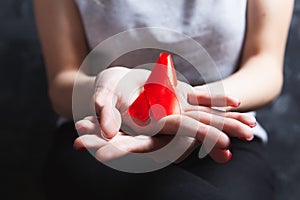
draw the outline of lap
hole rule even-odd
[[[177,165],[171,165],[161,170],[149,173],[139,174],[133,174],[117,171],[97,162],[89,152],[73,150],[72,145],[74,140],[77,136],[74,125],[70,123],[62,126],[57,132],[53,151],[51,152],[45,172],[45,179],[47,195],[50,199],[83,199],[91,198],[118,199],[191,199],[225,199],[224,195],[232,199],[271,199],[272,191],[272,175],[263,154],[264,150],[263,144],[257,139],[250,143],[233,140],[232,150],[233,152],[233,159],[227,164],[217,164],[208,157],[198,160],[196,151],[192,154],[183,162]]]
[[[264,199],[273,199],[274,187],[274,179],[273,172],[268,163],[265,153],[266,153],[265,146],[260,139],[256,138],[250,142],[246,142],[236,139],[232,139],[232,146],[231,150],[233,154],[231,161],[226,164],[219,164],[214,162],[211,158],[207,157],[203,159],[195,159],[197,151],[195,152],[184,162],[179,166],[197,176],[202,178],[220,190],[218,191],[225,195],[230,199],[244,199],[242,200],[253,199],[257,200]]]

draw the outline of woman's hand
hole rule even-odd
[[[100,116],[100,127],[96,118],[87,118],[76,123],[76,127],[78,131],[86,135],[80,136],[75,142],[75,148],[81,148],[96,149],[96,158],[101,161],[113,159],[121,156],[129,152],[133,152],[137,153],[153,151],[162,147],[170,142],[178,131],[179,125],[181,130],[183,140],[191,146],[182,157],[183,158],[202,142],[213,144],[213,148],[210,152],[211,157],[218,162],[226,162],[231,158],[231,154],[228,148],[230,144],[229,137],[237,137],[251,140],[253,137],[250,127],[255,125],[255,119],[245,114],[217,111],[211,108],[211,102],[214,102],[214,106],[217,107],[231,106],[236,107],[240,104],[236,99],[225,96],[218,96],[212,97],[205,92],[193,88],[187,84],[180,81],[176,89],[176,92],[181,105],[182,112],[181,115],[172,115],[165,117],[160,120],[152,122],[147,126],[141,126],[133,122],[127,114],[127,109],[139,94],[139,90],[145,82],[150,73],[148,70],[131,70],[119,67],[109,69],[101,73],[98,78],[96,89],[95,101],[96,107]],[[143,134],[159,133],[159,137],[143,136],[131,136],[120,131],[122,121],[127,123],[134,131]],[[186,147],[184,144],[182,148]]]
[[[143,135],[132,136],[134,135],[129,135],[121,131],[118,132],[112,139],[108,140],[104,138],[101,133],[102,131],[99,125],[97,118],[93,117],[86,117],[85,119],[81,120],[76,123],[76,128],[82,135],[75,140],[74,144],[74,148],[79,150],[82,149],[87,149],[92,150],[96,153],[94,155],[96,159],[102,162],[110,161],[115,159],[126,155],[130,153],[145,153],[154,151],[159,149],[163,147],[170,142],[173,138],[173,136],[169,135],[147,136]],[[185,153],[177,160],[179,161],[183,160],[187,156],[200,144],[193,138],[185,137],[184,139],[183,136],[180,140],[176,140],[177,150]],[[166,161],[161,158],[157,157],[150,157],[158,162],[162,162]],[[191,146],[186,150],[186,145]]]

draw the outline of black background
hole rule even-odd
[[[34,20],[31,0],[1,0],[0,5],[0,77],[0,129],[1,137],[0,141],[1,171],[1,199],[44,199],[41,181],[41,177],[47,153],[52,145],[52,133],[55,122],[55,115],[51,108],[47,94],[47,85],[42,55],[37,36]],[[276,199],[282,200],[300,199],[300,103],[300,15],[300,1],[296,0],[295,8],[288,42],[285,65],[285,84],[281,96],[271,104],[258,112],[258,118],[269,133],[268,151],[270,162],[279,180],[276,184]]]

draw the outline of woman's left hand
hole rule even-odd
[[[185,99],[186,103],[183,112],[179,115],[171,115],[166,117],[161,120],[164,124],[159,136],[149,136],[141,135],[135,136],[126,134],[120,131],[117,135],[110,140],[107,140],[102,137],[100,127],[97,119],[89,117],[77,122],[76,127],[79,132],[85,134],[76,139],[74,144],[75,148],[79,149],[84,148],[96,150],[96,158],[101,161],[111,160],[125,155],[131,152],[138,153],[150,152],[161,148],[170,142],[173,138],[177,131],[176,127],[180,126],[186,132],[186,136],[183,136],[177,147],[185,150],[187,144],[190,146],[181,157],[179,160],[182,160],[206,138],[209,138],[217,144],[210,150],[210,156],[216,161],[221,163],[228,162],[232,156],[228,148],[230,144],[229,137],[236,137],[247,140],[251,140],[253,136],[251,129],[256,123],[252,116],[245,114],[233,112],[222,112],[211,108],[211,102],[218,102],[213,105],[223,107],[226,105],[229,106],[237,107],[239,103],[236,99],[226,96],[218,96],[212,97],[204,91],[195,89],[193,93],[182,93],[181,99]],[[187,84],[181,83],[177,89],[181,89],[187,91]],[[188,135],[191,133],[196,133],[196,135]]]

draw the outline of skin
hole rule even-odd
[[[121,67],[116,67],[105,70],[99,75],[95,99],[96,107],[99,108],[100,118],[100,127],[97,119],[89,117],[77,122],[76,127],[79,132],[87,135],[79,137],[75,142],[74,146],[78,149],[86,148],[96,150],[96,158],[101,161],[105,161],[122,156],[128,152],[145,152],[154,150],[169,142],[178,131],[179,123],[183,134],[181,141],[186,141],[186,144],[192,144],[191,149],[195,148],[199,145],[199,141],[204,141],[204,137],[215,145],[210,155],[218,162],[226,162],[231,158],[231,154],[227,147],[231,146],[229,137],[239,137],[248,140],[252,140],[253,134],[251,129],[256,123],[254,117],[245,114],[230,112],[226,113],[214,110],[209,107],[212,99],[207,93],[199,92],[193,93],[194,88],[184,83],[179,81],[176,89],[176,93],[181,105],[181,115],[171,115],[163,118],[157,121],[151,121],[150,125],[145,127],[138,126],[139,123],[133,123],[126,109],[132,104],[133,98],[128,100],[128,96],[137,86],[141,86],[145,83],[150,72],[146,70],[129,69]],[[141,133],[145,135],[159,131],[161,138],[147,136],[143,137],[141,142],[140,137],[132,136],[128,137],[124,132],[120,131],[121,121],[128,125],[134,132]],[[237,107],[240,103],[234,98],[226,96],[215,98],[225,100],[226,105]],[[131,81],[130,85],[126,84],[122,84],[123,77],[129,74],[133,77],[139,77]],[[198,99],[202,100],[200,105],[196,99],[197,105],[189,103],[195,99],[188,95],[192,93]],[[99,142],[91,144],[91,140],[95,139],[95,134]],[[117,88],[117,82],[121,85],[126,85],[126,87]],[[185,146],[182,142],[180,147],[183,153]],[[224,106],[221,100],[216,106]],[[190,151],[186,152],[181,159],[187,156]],[[215,123],[211,126],[211,120]],[[224,123],[224,127],[219,126]],[[140,94],[138,90],[136,95]],[[109,159],[106,155],[110,155]],[[114,77],[112,81],[111,77]]]
[[[190,140],[188,126],[186,140],[191,143],[194,148],[202,141],[204,136],[213,134],[206,127],[212,127],[218,137],[216,147],[210,152],[210,156],[218,162],[227,162],[231,157],[230,151],[226,149],[230,144],[229,137],[246,138],[250,141],[253,136],[249,128],[255,124],[255,120],[251,117],[238,112],[254,110],[267,104],[279,95],[283,82],[283,64],[285,48],[294,2],[293,0],[249,0],[247,10],[247,29],[241,63],[238,71],[222,81],[227,96],[219,97],[227,103],[227,113],[211,110],[209,103],[212,99],[208,94],[205,86],[198,86],[193,88],[193,93],[186,96],[185,102],[192,106],[183,110],[182,116],[172,116],[165,120],[170,126],[164,127],[164,132],[169,134],[162,137],[144,137],[142,143],[139,138],[126,135],[118,130],[120,120],[116,120],[117,116],[111,107],[118,108],[102,100],[100,95],[108,91],[103,88],[110,87],[108,83],[104,83],[95,96],[95,103],[98,110],[110,117],[100,120],[102,131],[109,141],[99,135],[98,122],[91,118],[84,119],[76,123],[76,128],[85,135],[78,138],[74,144],[75,148],[90,148],[96,150],[96,158],[101,161],[109,160],[124,155],[128,152],[148,152],[162,146],[168,142],[174,133],[171,128],[183,118],[189,120],[190,123],[196,123],[197,135],[196,140]],[[80,65],[88,53],[88,49],[82,24],[79,13],[73,0],[35,0],[34,2],[37,25],[45,60],[49,84],[49,94],[55,111],[62,116],[72,119],[72,107],[71,109],[73,83]],[[210,124],[208,119],[214,116],[220,116],[224,122],[224,128],[219,128]],[[94,85],[95,77],[87,77],[82,80],[82,87]],[[113,73],[113,77],[122,77],[127,69],[119,69]],[[111,72],[106,76],[108,80]],[[111,87],[109,91],[115,91]]]

